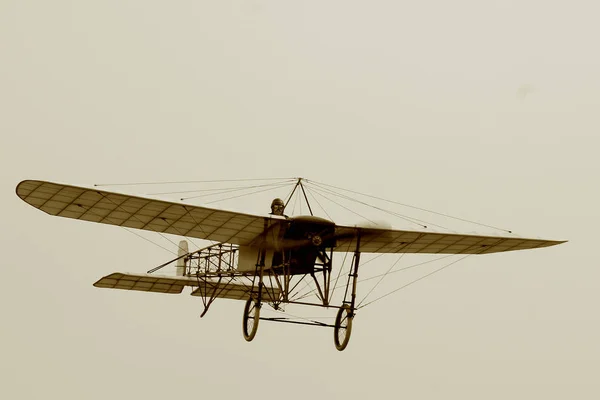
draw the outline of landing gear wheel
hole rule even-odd
[[[255,336],[257,331],[260,318],[260,308],[255,300],[249,297],[245,305],[243,319],[243,336],[246,341],[252,341]]]
[[[337,314],[335,322],[334,333],[334,342],[337,350],[342,351],[345,349],[349,341],[351,333],[353,316],[351,312],[351,307],[347,304],[343,304],[340,308]]]

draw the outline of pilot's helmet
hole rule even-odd
[[[283,215],[285,206],[285,204],[283,200],[279,198],[277,198],[272,201],[271,206],[271,213],[275,215]]]

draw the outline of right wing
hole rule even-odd
[[[343,226],[336,226],[336,234],[342,238],[337,240],[335,251],[347,252],[356,250],[357,245],[357,237],[361,235],[360,246],[360,251],[366,253],[397,253],[444,254],[483,254],[548,247],[564,243],[564,241],[524,238],[516,236],[495,236],[470,234],[400,230],[391,229],[366,228]]]
[[[20,182],[16,189],[17,195],[25,202],[51,215],[100,223],[190,237],[240,245],[249,245],[261,240],[261,236],[271,225],[279,223],[281,218],[260,216],[177,203],[81,187],[42,181],[28,180]]]

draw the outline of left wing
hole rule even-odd
[[[17,184],[16,193],[25,202],[51,215],[87,221],[197,238],[241,245],[248,245],[254,242],[271,226],[280,223],[283,217],[267,217],[221,210],[122,194],[88,188],[34,180],[27,180]]]

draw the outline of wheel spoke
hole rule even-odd
[[[243,324],[243,335],[246,340],[249,341],[253,340],[257,330],[260,317],[260,309],[257,305],[252,299],[248,299],[246,303],[244,311]]]
[[[351,310],[349,304],[344,304],[340,308],[336,317],[336,321],[334,331],[334,340],[337,350],[341,351],[345,349],[347,345],[350,338],[352,323]]]

